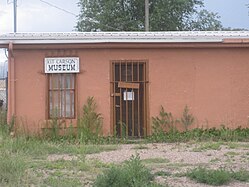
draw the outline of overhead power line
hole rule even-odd
[[[65,9],[59,7],[46,1],[42,0],[39,0],[42,2],[50,6],[65,12],[74,16],[78,16],[76,14]]]

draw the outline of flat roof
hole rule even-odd
[[[222,42],[227,39],[244,40],[249,40],[249,31],[182,31],[180,32],[62,32],[54,33],[56,32],[47,33],[38,33],[40,32],[32,33],[12,33],[0,34],[0,44],[5,45],[11,42],[14,44],[65,44],[96,43],[186,43],[206,43],[204,42],[210,43],[214,42],[218,43]]]

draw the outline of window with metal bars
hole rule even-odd
[[[75,118],[75,74],[67,73],[63,73],[61,74],[49,74],[49,103],[49,118]]]

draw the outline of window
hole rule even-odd
[[[49,74],[49,117],[50,119],[54,117],[63,118],[75,118],[75,74],[68,73],[64,73],[62,74]]]

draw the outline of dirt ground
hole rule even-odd
[[[179,143],[147,144],[136,144],[120,145],[117,150],[86,155],[86,159],[90,161],[98,160],[104,163],[113,163],[118,164],[129,159],[133,155],[138,154],[145,165],[154,173],[162,171],[169,174],[166,176],[157,176],[156,181],[165,186],[180,186],[193,187],[210,186],[203,184],[197,183],[182,175],[184,173],[191,169],[201,166],[213,169],[223,168],[229,171],[238,171],[242,169],[249,171],[249,143],[236,143],[232,142],[228,143],[210,142],[205,142],[201,143]],[[230,187],[249,187],[249,183],[232,180],[227,186]]]

